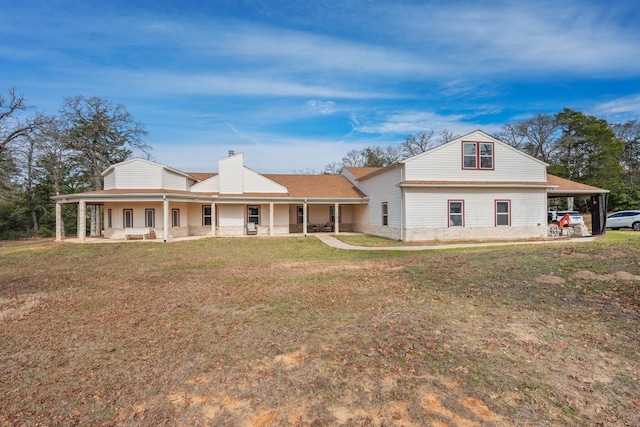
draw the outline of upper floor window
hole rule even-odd
[[[463,157],[462,161],[463,169],[473,169],[492,170],[494,167],[494,148],[493,143],[471,142],[463,142]]]

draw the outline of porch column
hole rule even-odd
[[[77,232],[78,238],[80,242],[84,242],[86,237],[86,203],[84,200],[80,200],[78,205]]]
[[[306,236],[307,236],[307,226],[308,220],[307,205],[307,201],[305,198],[303,205],[303,235]]]
[[[58,242],[61,242],[63,238],[62,233],[62,205],[63,204],[58,201],[56,201],[55,213],[56,221],[56,239],[54,239]]]
[[[272,201],[269,206],[270,213],[270,217],[269,221],[270,228],[269,235],[272,236],[274,235],[274,229],[273,231],[274,225],[274,204]]]
[[[169,230],[169,219],[170,221],[169,214],[169,202],[167,199],[167,195],[163,196],[163,242],[167,242],[169,238],[168,236]]]
[[[212,236],[216,236],[216,203],[212,201],[211,206],[211,232]]]
[[[339,228],[340,218],[339,214],[340,214],[339,208],[339,204],[337,203],[335,203],[334,210],[334,217],[335,221],[334,226],[334,233],[337,234],[339,233]]]
[[[102,236],[102,205],[95,205],[96,213],[95,222],[96,226],[95,227],[95,231],[97,236],[100,237]]]

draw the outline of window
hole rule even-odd
[[[204,205],[203,208],[203,225],[207,226],[208,225],[212,225],[212,207],[210,206]]]
[[[172,209],[172,227],[179,227],[180,225],[180,210],[178,209]]]
[[[449,201],[449,226],[452,227],[457,227],[455,226],[464,227],[464,201]]]
[[[382,202],[382,225],[384,226],[388,226],[388,202]]]
[[[123,212],[123,223],[125,228],[128,228],[133,227],[133,210],[131,209],[124,209]]]
[[[112,211],[113,210],[109,209],[107,211],[107,226],[108,228],[112,228]]]
[[[494,168],[493,143],[467,142],[463,142],[463,169],[472,169],[491,170]]]
[[[261,222],[259,221],[260,217],[259,206],[248,206],[247,215],[247,222],[252,222],[258,225]]]
[[[510,213],[511,211],[510,207],[511,203],[510,201],[503,201],[497,200],[495,203],[495,210],[496,216],[495,220],[496,226],[506,225],[507,226],[511,225],[510,222],[511,217]]]
[[[304,222],[304,207],[302,206],[297,206],[297,224],[303,224]]]
[[[335,224],[336,223],[335,218],[335,206],[330,206],[330,222],[334,223]],[[340,225],[342,222],[342,206],[339,206],[338,212],[339,216],[339,218],[338,218]]]
[[[153,209],[145,209],[145,227],[155,227],[155,210]]]

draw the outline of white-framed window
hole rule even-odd
[[[203,205],[203,215],[202,213],[203,221],[203,225],[208,226],[208,225],[212,225],[212,206],[210,205]]]
[[[133,227],[133,209],[123,209],[123,224],[125,228],[129,228]]]
[[[495,222],[496,226],[511,226],[511,200],[495,200]]]
[[[449,227],[464,227],[464,200],[448,200],[449,218],[449,222],[448,220]]]
[[[113,227],[112,216],[112,209],[108,209],[107,212],[107,226],[108,228],[112,228]]]
[[[172,227],[180,227],[180,209],[175,208],[173,209],[172,210]]]
[[[303,224],[304,222],[304,207],[302,206],[297,206],[297,224]]]
[[[260,207],[258,206],[248,206],[247,209],[247,222],[252,222],[259,226],[260,223]]]
[[[479,142],[472,142],[464,141],[462,151],[462,168],[467,169],[494,170],[494,147],[493,143]]]
[[[388,220],[388,202],[382,202],[381,208],[382,212],[382,224],[383,226],[387,226],[389,225]]]
[[[155,209],[151,208],[147,208],[146,210],[145,208],[145,227],[155,227]]]

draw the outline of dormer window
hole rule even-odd
[[[473,142],[463,142],[463,146],[462,165],[463,169],[471,169],[490,170],[494,169],[493,147],[493,143]]]

